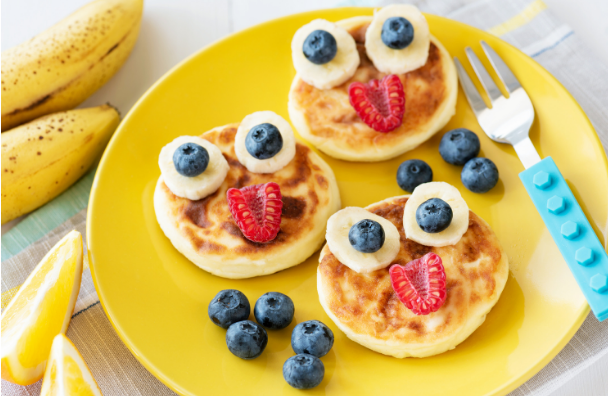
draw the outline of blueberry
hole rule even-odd
[[[283,145],[283,141],[282,136],[277,127],[268,123],[262,123],[251,128],[246,137],[245,144],[246,149],[254,158],[262,160],[274,157],[281,149]]]
[[[247,360],[257,358],[264,350],[268,341],[268,337],[265,329],[255,322],[248,320],[244,320],[233,324],[229,327],[226,333],[226,342],[229,350],[236,356]]]
[[[230,289],[220,291],[214,298],[213,298],[208,307],[208,314],[213,323],[225,329],[234,323],[245,320],[249,317],[250,311],[250,304],[246,296],[241,291]]]
[[[463,165],[468,161],[478,155],[480,150],[480,142],[478,136],[470,130],[463,128],[458,128],[444,134],[439,145],[439,152],[443,159],[447,162],[454,165]]]
[[[326,325],[319,321],[315,320],[312,320],[300,323],[294,328],[292,333],[291,342],[293,350],[298,354],[302,353],[312,355],[320,358],[328,353],[332,347],[334,342],[334,337],[333,333]]]
[[[490,159],[478,157],[470,160],[465,164],[461,173],[461,180],[467,189],[476,193],[484,193],[490,190],[497,184],[499,177],[499,173],[495,164]]]
[[[378,251],[383,246],[385,239],[385,233],[381,225],[374,220],[364,219],[355,224],[350,228],[348,237],[350,243],[357,251],[365,253],[372,253]]]
[[[414,29],[412,24],[406,19],[402,17],[391,17],[386,20],[383,25],[381,34],[381,38],[384,44],[393,49],[403,49],[410,45],[414,38]]]
[[[283,370],[283,375],[288,384],[297,389],[310,389],[319,385],[323,379],[325,371],[322,361],[317,357],[307,354],[299,354],[290,358],[284,363]]]
[[[308,35],[303,44],[303,53],[306,58],[313,63],[319,65],[330,62],[337,54],[337,43],[333,35],[326,31],[322,30],[316,30]]]
[[[206,170],[209,162],[209,152],[203,147],[194,143],[185,143],[178,147],[178,148],[173,155],[173,161],[176,171],[183,176],[192,177],[198,176]]]
[[[275,292],[268,292],[261,296],[256,302],[254,309],[254,314],[256,321],[266,328],[274,330],[282,329],[288,326],[294,318],[294,305],[291,299],[287,296],[281,293]]]
[[[397,182],[400,188],[408,192],[413,192],[418,185],[432,181],[433,177],[433,173],[431,167],[424,161],[416,159],[404,161],[399,167],[397,173]]]
[[[438,233],[449,227],[453,217],[453,212],[449,204],[438,198],[431,198],[420,205],[416,211],[416,219],[417,223],[422,230],[427,233]]]

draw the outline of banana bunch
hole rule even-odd
[[[1,58],[1,130],[6,130],[44,115],[74,108],[109,80],[122,65],[130,53],[137,39],[143,8],[143,0],[96,0],[86,5],[54,26],[30,40],[3,52]]]
[[[102,152],[120,121],[118,111],[107,105],[79,110],[66,111],[74,108],[109,80],[122,65],[130,53],[137,39],[143,10],[143,0],[95,0],[75,12],[51,28],[30,40],[1,53],[1,89],[2,168],[1,220],[3,224],[44,204],[63,192],[87,171]]]
[[[1,187],[1,220],[3,224],[44,204],[63,192],[86,172],[102,152],[120,121],[119,113],[108,104],[96,107],[61,112],[45,116],[2,134],[1,153],[2,168]]]

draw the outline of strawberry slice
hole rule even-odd
[[[277,235],[280,229],[282,210],[283,203],[279,185],[273,182],[268,183],[248,186],[240,189],[232,188],[228,189],[227,194],[228,206],[233,217],[244,236],[251,241],[263,243],[273,240]]]
[[[369,126],[376,131],[381,132],[389,132],[397,128],[402,124],[405,111],[405,96],[403,84],[397,75],[387,75],[381,80],[371,80],[367,85],[360,82],[353,82],[349,87],[349,99],[351,104],[361,119]]]
[[[446,277],[441,258],[436,254],[431,252],[420,258],[412,261],[403,266],[396,264],[390,267],[389,272],[393,288],[402,303],[406,305],[415,315],[426,315],[439,309],[445,301],[446,297]]]

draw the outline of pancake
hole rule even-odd
[[[405,74],[398,75],[404,86],[406,101],[403,124],[399,128],[387,133],[374,131],[361,120],[349,102],[348,88],[351,83],[357,81],[366,83],[373,79],[380,79],[387,75],[378,71],[366,55],[365,46],[365,33],[372,20],[371,17],[356,17],[336,23],[345,28],[355,39],[361,62],[353,77],[337,87],[325,90],[318,89],[306,83],[297,75],[293,81],[289,95],[288,109],[292,123],[301,136],[308,140],[320,150],[333,157],[351,161],[381,161],[395,157],[416,147],[427,140],[444,126],[454,114],[458,88],[456,70],[450,55],[438,40],[432,36],[427,63],[420,68]]]
[[[308,147],[296,142],[296,153],[291,162],[275,173],[263,174],[249,172],[237,159],[234,148],[234,140],[239,124],[232,124],[205,132],[201,137],[216,145],[222,152],[230,167],[225,180],[216,192],[200,200],[194,201],[174,195],[165,184],[161,176],[157,183],[154,195],[154,207],[160,227],[178,251],[199,267],[215,275],[228,278],[246,278],[270,274],[299,264],[319,249],[324,240],[325,226],[329,217],[340,208],[340,199],[337,184],[332,170],[321,158]],[[275,239],[267,243],[256,243],[245,238],[233,219],[227,204],[226,193],[229,188],[240,188],[250,185],[272,182],[279,184],[283,198],[283,207],[280,231]]]
[[[508,278],[508,260],[495,235],[487,223],[471,211],[469,217],[469,228],[456,245],[441,247],[427,247],[406,239],[403,229],[402,219],[404,207],[409,196],[393,197],[371,205],[365,209],[392,222],[400,230],[401,248],[393,263],[404,265],[432,251],[441,257],[446,274],[446,301],[438,311],[428,315],[418,316],[411,312],[398,298],[390,284],[389,267],[366,274],[360,274],[340,263],[330,251],[327,245],[322,249],[318,271],[318,291],[321,304],[329,316],[350,339],[372,350],[399,358],[432,356],[454,348],[483,323],[487,314],[498,300]]]

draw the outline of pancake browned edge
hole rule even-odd
[[[375,214],[390,220],[400,232],[401,248],[394,262],[403,265],[430,252],[438,254],[442,259],[447,279],[445,304],[437,311],[428,315],[416,316],[399,300],[392,287],[388,267],[368,274],[360,274],[340,263],[325,245],[321,252],[318,270],[318,290],[321,304],[329,316],[344,333],[354,341],[377,352],[400,358],[432,356],[454,348],[483,323],[487,314],[499,299],[508,277],[508,259],[494,233],[487,223],[471,211],[469,217],[469,228],[456,245],[436,248],[420,245],[406,238],[402,226],[403,210],[409,196],[399,196],[370,205],[366,209]]]
[[[323,243],[326,223],[329,217],[341,207],[337,184],[331,168],[307,146],[296,142],[296,153],[292,161],[279,171],[271,174],[250,173],[237,159],[234,148],[234,139],[239,124],[230,124],[210,131],[200,136],[219,147],[230,166],[226,179],[216,192],[198,201],[177,197],[171,192],[160,177],[154,195],[154,205],[157,219],[163,231],[177,249],[196,265],[213,274],[228,278],[246,278],[269,274],[297,265],[313,254]],[[230,187],[238,188],[275,181],[280,186],[283,203],[280,231],[275,239],[267,243],[256,243],[245,238],[233,219],[227,205],[226,192]]]
[[[361,62],[354,76],[339,86],[325,90],[318,89],[302,81],[298,75],[294,78],[289,95],[288,107],[291,120],[300,135],[327,154],[336,158],[352,161],[381,161],[395,157],[416,147],[427,140],[444,126],[455,113],[458,85],[455,67],[451,57],[447,51],[437,39],[432,36],[427,63],[420,68],[405,74],[398,75],[404,86],[406,101],[403,123],[399,128],[387,133],[374,131],[361,120],[349,102],[348,87],[353,81],[368,82],[373,79],[380,79],[387,75],[378,71],[366,55],[365,48],[365,33],[372,20],[371,16],[362,16],[336,22],[353,36],[357,44]]]

